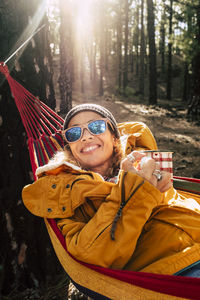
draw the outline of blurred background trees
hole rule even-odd
[[[60,79],[64,80],[61,66],[66,65],[65,61],[67,56],[67,66],[71,73],[69,81],[73,91],[78,91],[94,97],[98,95],[121,95],[128,98],[132,101],[145,101],[150,104],[156,104],[158,100],[180,100],[188,106],[188,114],[194,119],[199,119],[199,71],[200,34],[199,23],[199,16],[200,0],[176,0],[155,1],[149,0],[108,0],[66,1],[66,5],[62,7],[64,2],[60,0],[61,14],[57,15],[58,1],[49,0],[49,7],[51,11],[50,30],[52,37],[51,44],[54,60],[57,55],[61,58]],[[60,32],[55,24],[60,23]],[[63,57],[63,47],[67,48]],[[55,48],[58,51],[56,55]]]
[[[200,123],[200,0],[83,0],[45,0],[12,0],[0,2],[0,58],[2,62],[42,24],[46,25],[23,49],[7,63],[13,77],[27,89],[63,116],[72,106],[74,98],[94,102],[101,96],[112,100],[116,98],[133,103],[153,105],[180,103],[185,107],[185,117],[193,121]],[[2,74],[0,80],[0,182],[0,245],[0,284],[1,294],[12,299],[17,291],[22,293],[24,299],[30,299],[31,292],[35,293],[33,299],[41,298],[41,289],[48,291],[47,287],[55,278],[55,274],[62,275],[62,270],[52,249],[45,229],[41,220],[30,215],[22,205],[21,192],[23,186],[33,180],[30,167],[26,144],[26,135],[7,83]],[[65,299],[59,291],[60,296],[54,299]],[[48,300],[54,294],[51,289]],[[67,286],[67,280],[62,283]]]

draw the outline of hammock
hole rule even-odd
[[[200,279],[186,277],[146,273],[121,270],[116,270],[100,267],[82,262],[73,257],[67,250],[64,238],[58,228],[54,219],[44,219],[49,234],[56,253],[61,263],[74,285],[83,293],[95,299],[168,299],[199,299],[200,289]],[[46,164],[55,152],[63,148],[64,144],[62,139],[61,130],[64,120],[51,109],[28,91],[11,77],[6,65],[0,64],[0,70],[6,77],[19,112],[28,137],[28,145],[31,163],[34,176],[37,167]],[[200,197],[200,179],[195,179],[179,177],[173,177],[174,187],[183,193],[181,194]]]

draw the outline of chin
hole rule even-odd
[[[91,160],[88,162],[83,162],[82,165],[83,167],[88,169],[98,167],[100,165],[102,165],[102,162],[95,162],[97,161],[94,162],[91,157]]]

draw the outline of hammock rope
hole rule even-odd
[[[123,299],[179,299],[183,297],[189,299],[198,299],[200,291],[200,279],[166,275],[152,274],[140,272],[135,272],[119,270],[114,270],[91,265],[78,261],[69,254],[66,247],[65,240],[58,228],[55,219],[47,219],[46,225],[56,252],[59,256],[60,252],[64,251],[63,257],[59,258],[65,270],[72,266],[64,266],[65,260],[72,259],[72,263],[77,263],[77,267],[82,266],[86,267],[86,273],[91,271],[106,277],[101,280],[103,285],[108,281],[107,285],[111,284],[111,280],[116,279],[113,286],[116,290],[115,299],[122,299],[119,289],[117,286],[120,283],[127,284],[130,291],[130,284],[135,288],[140,290],[134,294],[125,291],[125,296]],[[0,71],[6,78],[8,82],[14,99],[19,112],[28,137],[28,146],[32,168],[34,176],[37,167],[46,164],[55,152],[63,148],[64,144],[61,133],[61,129],[65,121],[44,103],[34,96],[10,76],[8,68],[4,63],[0,63]],[[104,287],[98,286],[94,291],[94,280],[89,284],[86,277],[86,281],[89,288],[82,286],[81,282],[75,281],[71,278],[75,285],[90,296],[95,294],[97,299],[107,299],[113,295],[113,291],[106,291],[106,285]],[[195,179],[181,178],[180,182],[187,182],[196,185],[195,190],[200,191],[199,187],[200,179]],[[174,177],[176,184],[179,180],[179,177]],[[146,295],[142,298],[142,292]],[[89,272],[90,281],[92,276]],[[57,252],[57,247],[60,250]],[[155,292],[154,296],[151,295]]]
[[[55,154],[55,152],[63,148],[64,145],[61,134],[61,130],[64,122],[63,118],[56,113],[44,103],[38,99],[38,97],[34,96],[19,83],[12,78],[7,67],[4,63],[0,63],[0,71],[6,78],[9,84],[11,91],[13,97],[21,117],[22,122],[26,131],[28,139],[28,146],[29,150],[32,169],[35,177],[35,172],[38,166],[41,166],[47,163],[51,157]]]

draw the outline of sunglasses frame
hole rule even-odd
[[[64,130],[62,130],[62,134],[63,138],[66,142],[70,144],[73,143],[80,141],[80,139],[81,139],[83,135],[84,129],[86,129],[90,132],[89,133],[95,136],[97,136],[102,134],[107,131],[108,125],[110,125],[112,130],[114,131],[113,127],[109,120],[106,118],[102,118],[100,119],[93,120],[78,126],[73,126],[68,128]],[[97,134],[92,133],[88,127],[88,125],[91,123],[96,121],[105,121],[106,125],[106,128],[104,132]],[[77,127],[81,128],[81,133],[80,138],[75,141],[72,142],[68,141],[65,134],[66,132],[67,131],[73,128],[76,128]]]

